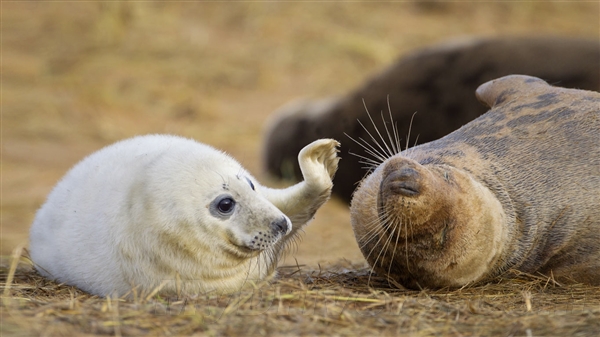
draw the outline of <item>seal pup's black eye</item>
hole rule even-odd
[[[232,198],[228,197],[227,197],[220,200],[217,205],[217,209],[222,213],[224,214],[228,214],[232,212],[235,206],[235,202]]]
[[[221,195],[213,200],[213,201],[210,205],[209,209],[211,214],[216,217],[223,218],[228,218],[233,212],[235,210],[236,202],[230,195]]]
[[[246,179],[253,191],[254,189],[255,191],[255,187],[253,183],[250,179],[246,177]]]

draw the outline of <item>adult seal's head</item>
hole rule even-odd
[[[540,79],[524,76],[509,76],[486,83],[478,88],[476,97],[493,109],[477,119],[445,137],[391,156],[380,164],[360,185],[353,197],[351,208],[352,225],[361,250],[375,271],[407,287],[456,287],[497,277],[510,269],[552,276],[556,279],[600,284],[600,210],[597,199],[600,194],[600,93],[552,87]]]

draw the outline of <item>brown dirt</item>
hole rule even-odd
[[[413,3],[268,3],[66,2],[2,2],[2,80],[0,253],[6,255],[27,239],[29,225],[48,192],[67,169],[89,153],[119,139],[146,133],[172,133],[190,137],[230,152],[267,185],[279,185],[264,174],[260,166],[261,133],[272,110],[296,97],[317,97],[343,93],[409,50],[453,37],[468,35],[553,34],[599,38],[599,2],[433,3],[428,5]],[[376,330],[417,334],[416,320],[423,320],[429,335],[458,335],[467,330],[479,335],[486,331],[523,336],[529,324],[570,327],[581,323],[598,331],[598,297],[594,297],[592,310],[583,309],[575,314],[524,314],[521,291],[528,283],[507,283],[505,297],[516,306],[500,306],[484,287],[472,291],[476,298],[486,298],[480,321],[461,314],[470,310],[468,301],[446,303],[426,293],[377,293],[380,299],[390,298],[392,309],[401,304],[410,314],[380,317],[371,313],[362,318],[313,314],[306,316],[257,315],[251,330],[243,330],[248,316],[235,314],[233,324],[224,327],[209,318],[176,316],[182,330],[169,326],[161,330],[159,323],[168,318],[146,314],[134,330],[121,329],[122,335],[150,330],[159,335],[203,331],[208,335],[265,334],[285,334],[287,327],[306,323],[298,333],[368,334]],[[9,334],[42,334],[45,323],[59,322],[49,334],[73,332],[116,334],[117,330],[108,315],[114,315],[114,310],[102,311],[103,302],[73,290],[52,286],[42,298],[32,299],[20,290],[3,299],[24,303],[22,313],[12,305],[2,306],[3,332]],[[290,255],[283,265],[307,265],[294,276],[281,280],[275,288],[282,293],[308,286],[304,278],[321,263],[329,266],[345,258],[353,266],[365,266],[350,227],[347,206],[333,200],[317,213],[296,253]],[[320,280],[328,287],[336,283],[335,296],[345,296],[354,290],[345,288],[343,280],[331,277]],[[70,303],[88,303],[85,312],[72,316],[67,313]],[[88,315],[105,317],[94,326],[76,328]],[[46,283],[25,272],[23,281],[30,289]],[[321,293],[310,299],[327,308],[327,297]],[[457,329],[444,316],[448,313],[456,315]],[[579,290],[559,288],[561,298]],[[581,288],[585,296],[598,290]],[[438,295],[449,299],[454,292]],[[462,331],[461,324],[472,328]],[[68,300],[71,292],[77,300]]]

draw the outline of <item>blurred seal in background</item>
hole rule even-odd
[[[363,153],[363,149],[348,138],[370,140],[369,136],[358,121],[365,125],[371,125],[365,106],[376,121],[376,127],[380,130],[385,130],[380,117],[381,112],[388,113],[388,95],[392,117],[398,123],[400,136],[406,139],[413,114],[417,112],[412,123],[412,134],[419,144],[441,138],[484,113],[486,108],[471,97],[479,85],[493,79],[512,74],[523,74],[537,77],[557,86],[598,91],[600,86],[600,44],[597,40],[557,37],[501,37],[463,39],[432,46],[402,57],[388,69],[366,81],[363,85],[344,96],[312,101],[302,100],[289,103],[275,112],[266,130],[263,148],[263,164],[271,174],[288,179],[298,180],[302,177],[295,157],[303,146],[318,138],[333,138],[342,142],[341,155],[346,159],[341,162],[334,183],[333,194],[349,202],[356,185],[365,175],[364,165],[348,153]]]

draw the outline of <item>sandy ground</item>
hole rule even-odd
[[[264,175],[260,164],[262,132],[271,112],[288,101],[300,97],[319,97],[343,93],[357,85],[371,74],[382,69],[399,56],[415,48],[451,38],[471,35],[556,34],[599,38],[600,3],[459,3],[420,5],[412,3],[230,3],[94,3],[13,3],[2,3],[2,27],[1,242],[0,254],[8,254],[16,246],[27,242],[28,229],[37,209],[53,186],[71,166],[93,151],[120,139],[147,133],[172,133],[194,138],[231,153],[266,185],[283,185]],[[284,264],[315,264],[343,259],[359,263],[363,260],[352,234],[347,205],[332,200],[316,214],[316,220],[309,225],[297,251],[288,257]]]

